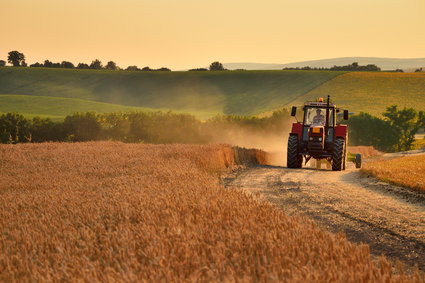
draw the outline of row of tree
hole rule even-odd
[[[334,66],[329,68],[321,67],[320,68],[314,67],[304,66],[306,67],[288,67],[282,69],[284,70],[317,70],[321,71],[321,70],[342,71],[381,71],[381,69],[377,66],[373,64],[363,65],[365,66],[359,65],[356,61],[351,64],[342,66],[338,66],[334,65]],[[400,68],[395,71],[401,72],[399,71],[403,72]]]
[[[29,65],[29,67],[35,67],[58,68],[67,68],[71,69],[75,68],[80,69],[93,69],[122,70],[114,61],[110,61],[104,66],[101,61],[96,59],[89,64],[84,63],[80,63],[75,66],[72,62],[67,61],[57,62],[51,62],[50,60],[46,60],[42,63],[37,62],[33,64]],[[15,67],[27,67],[28,65],[25,60],[25,55],[18,51],[9,51],[7,61]],[[211,63],[208,69],[206,68],[199,68],[191,69],[188,71],[222,71],[226,70],[221,62],[216,61]],[[158,69],[153,69],[147,66],[142,68],[140,68],[135,65],[131,65],[124,70],[133,71],[172,71],[166,67],[162,67]],[[6,66],[6,61],[0,59],[0,67]]]
[[[73,69],[71,68],[86,69],[101,69],[118,70],[120,69],[116,64],[115,62],[111,61],[108,62],[107,65],[103,66],[102,62],[100,60],[96,59],[97,60],[93,60],[91,64],[79,63],[76,67],[72,62],[66,61],[62,61],[61,63],[57,62],[57,63],[52,62],[49,60],[45,60],[44,63],[40,63],[36,62],[36,63],[30,65],[30,67],[35,67],[56,68],[66,68]]]
[[[103,65],[101,61],[95,58],[90,64],[80,63],[76,66],[71,62],[67,61],[57,62],[56,63],[46,60],[42,63],[37,62],[29,66],[31,67],[63,68],[93,69],[122,70],[114,61],[108,61],[106,65]],[[360,65],[356,62],[351,63],[353,64],[342,66],[334,66],[330,68],[320,67],[311,67],[307,66],[303,67],[288,67],[282,69],[284,70],[320,70],[343,71],[380,71],[381,69],[377,66],[373,64],[369,64],[364,66]],[[27,67],[28,65],[25,60],[25,55],[18,51],[10,51],[8,54],[7,62],[11,64],[15,67]],[[210,63],[209,68],[193,68],[188,71],[225,71],[223,64],[217,61]],[[141,68],[134,65],[128,67],[124,70],[133,71],[172,71],[168,68],[164,67],[157,69],[152,69],[148,66]],[[0,67],[6,66],[6,61],[0,59]],[[415,70],[415,72],[421,72],[424,70],[421,68]],[[403,69],[396,69],[395,72],[403,72]]]
[[[290,116],[286,110],[277,111],[270,117],[265,118],[230,116],[218,116],[205,122],[201,122],[191,115],[168,112],[142,112],[97,114],[93,112],[77,113],[68,116],[61,122],[54,122],[47,118],[36,117],[32,119],[28,119],[18,113],[8,113],[0,116],[0,142],[5,143],[12,143],[58,141],[71,141],[112,140],[127,142],[163,143],[206,143],[213,140],[217,142],[223,142],[222,136],[237,129],[243,129],[247,132],[262,134],[269,132],[282,133],[286,128],[284,121],[288,121]]]
[[[55,122],[47,118],[36,117],[32,119],[28,119],[21,115],[16,113],[8,113],[0,116],[0,138],[2,143],[17,143],[34,142],[57,141],[67,141],[116,140],[127,142],[168,143],[178,142],[179,143],[199,143],[203,140],[199,137],[198,130],[199,123],[194,117],[190,115],[167,113],[131,113],[123,114],[119,113],[99,114],[92,112],[85,113],[77,113],[67,116],[62,122]]]
[[[38,118],[28,119],[18,113],[9,113],[0,115],[0,142],[7,143],[63,141],[116,140],[126,142],[164,143],[186,143],[231,142],[236,136],[245,137],[261,137],[273,135],[278,135],[282,140],[283,147],[283,133],[288,132],[291,121],[291,118],[286,108],[275,112],[271,116],[261,118],[249,116],[218,116],[201,123],[192,115],[167,112],[145,112],[97,114],[93,112],[77,113],[68,116],[61,122],[54,122],[47,118]],[[382,119],[365,113],[353,116],[348,121],[350,128],[350,145],[370,145],[382,151],[402,151],[411,149],[418,129],[425,127],[425,111],[417,111],[411,108],[398,109],[397,106],[390,106],[385,112]]]
[[[89,64],[84,63],[80,63],[76,66],[71,62],[67,61],[57,62],[51,62],[50,60],[46,60],[42,63],[37,62],[33,64],[29,65],[29,67],[34,67],[57,68],[66,68],[71,69],[75,68],[80,69],[93,69],[98,70],[102,69],[113,70],[122,70],[114,61],[109,61],[105,66],[100,60],[96,59]],[[15,67],[27,67],[28,65],[25,60],[25,55],[18,51],[9,51],[7,61]],[[124,70],[139,71],[172,71],[168,68],[164,67],[157,69],[153,69],[146,67],[140,69],[136,66],[129,66]],[[6,61],[0,59],[0,67],[4,66],[6,65]]]

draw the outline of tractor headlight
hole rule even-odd
[[[312,141],[313,139],[313,137],[309,137],[309,140]]]
[[[319,137],[318,140],[321,141],[322,141],[322,137]]]

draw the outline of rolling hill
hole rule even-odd
[[[151,72],[61,69],[37,68],[24,68],[2,67],[0,71],[0,94],[54,97],[78,99],[137,107],[141,107],[157,109],[170,109],[192,113],[202,118],[209,117],[219,113],[252,115],[282,106],[329,80],[343,73],[328,71],[261,71],[203,72]],[[13,104],[10,96],[7,104]],[[93,110],[100,105],[93,105]],[[66,109],[73,110],[72,106]],[[6,106],[2,111],[8,110]],[[76,106],[75,100],[72,105]]]
[[[29,116],[49,116],[58,120],[74,112],[94,111],[99,112],[113,112],[168,110],[191,113],[201,119],[206,119],[218,114],[254,115],[259,114],[267,115],[272,110],[296,104],[301,105],[304,101],[330,95],[337,104],[357,113],[361,111],[380,116],[388,106],[395,104],[401,107],[411,107],[421,110],[425,110],[425,73],[361,72],[305,71],[238,71],[216,72],[145,72],[33,68],[24,68],[2,67],[0,71],[0,112],[19,112]]]
[[[324,67],[328,68],[336,65],[338,66],[347,65],[357,61],[360,65],[375,64],[383,70],[393,70],[397,69],[412,70],[425,66],[425,58],[388,58],[366,57],[342,57],[340,58],[336,58],[316,60],[296,62],[292,63],[282,64],[249,63],[223,63],[224,67],[232,70],[236,69],[257,70],[280,70],[287,67],[303,67],[307,66],[319,68],[320,67]]]
[[[411,107],[420,110],[425,110],[425,73],[402,73],[380,72],[350,72],[337,77],[321,85],[296,99],[286,106],[299,104],[307,100],[312,100],[318,97],[326,97],[326,95],[331,95],[336,104],[346,108],[357,113],[361,111],[380,116],[389,105],[397,105],[400,107]]]

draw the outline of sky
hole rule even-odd
[[[223,63],[236,62],[283,63],[341,57],[362,56],[366,57],[425,58],[425,0],[208,0],[0,0],[0,60],[6,60],[8,51],[17,50],[25,54],[28,63],[41,62],[47,59],[54,62],[70,61],[76,64],[80,62],[89,63],[96,58],[105,63],[111,60],[124,68],[130,65],[147,66],[153,68],[168,67],[173,70],[206,67],[215,60]]]

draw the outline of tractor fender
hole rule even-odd
[[[346,125],[337,125],[335,128],[335,138],[342,138],[346,139],[346,138],[348,134],[348,126]]]
[[[293,123],[292,126],[291,133],[290,131],[290,136],[294,136],[294,135],[298,136],[299,140],[302,136],[302,128],[303,128],[301,123],[297,122],[298,123]]]

